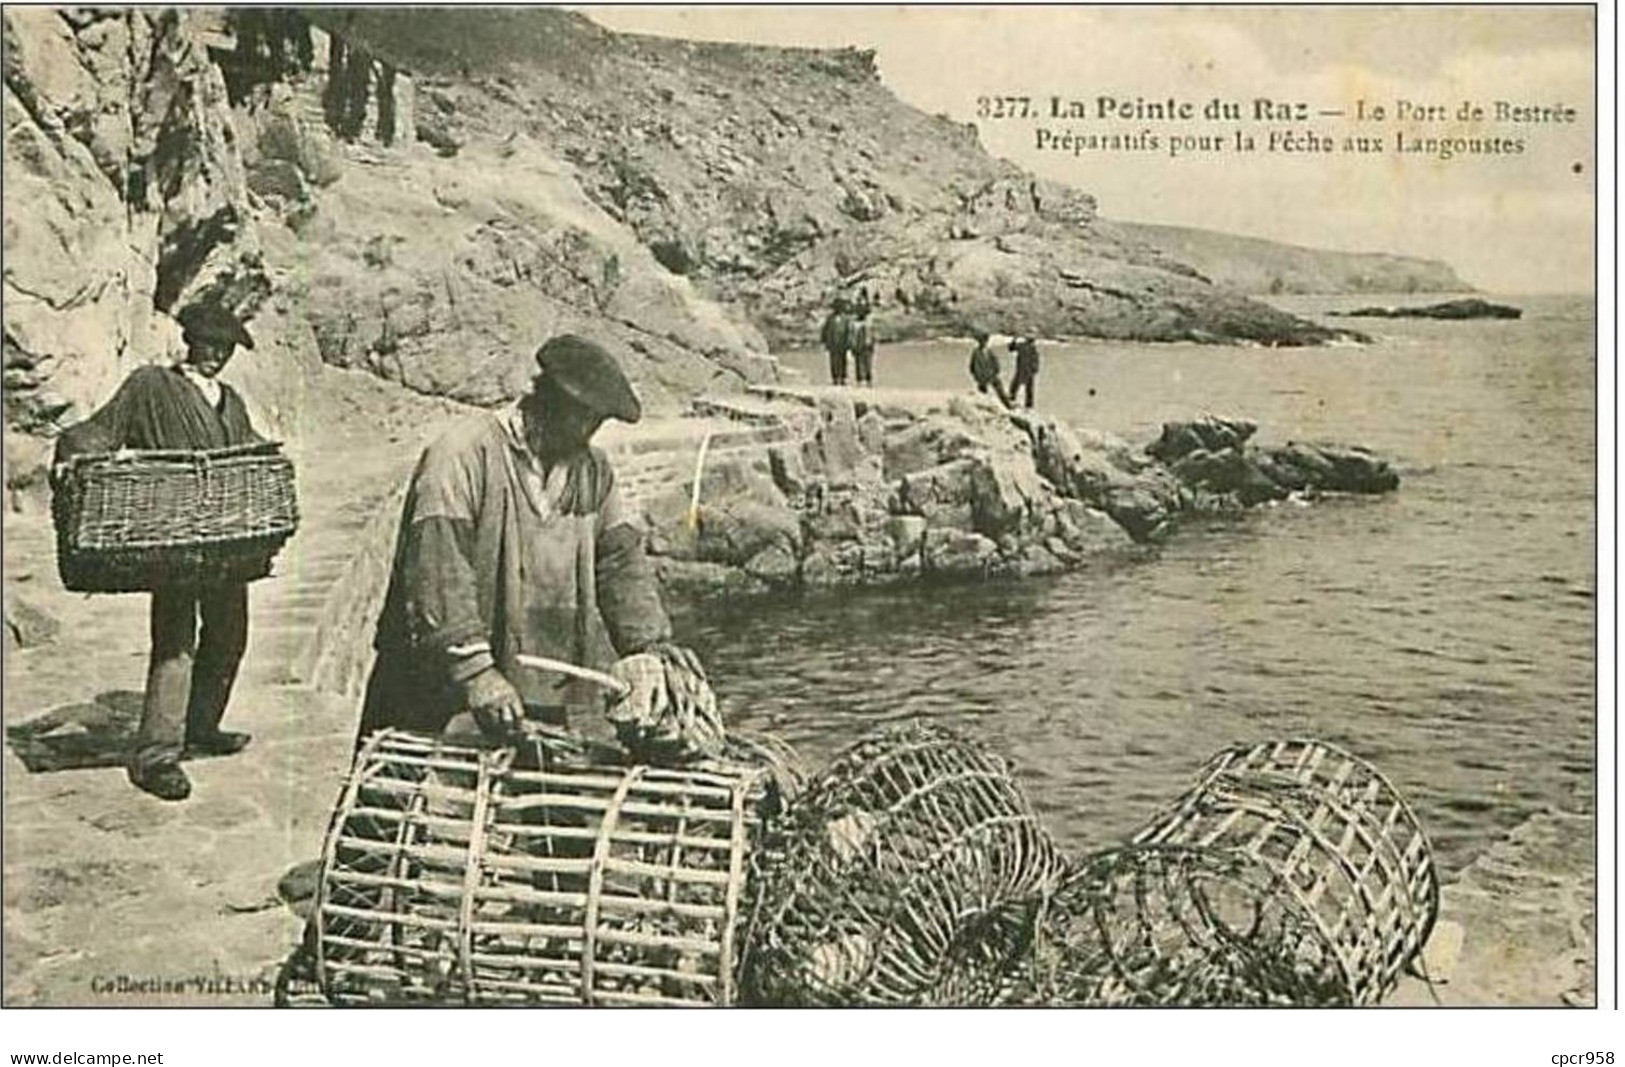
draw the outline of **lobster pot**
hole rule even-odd
[[[389,730],[369,738],[358,755],[326,838],[314,914],[317,980],[331,1003],[699,1004],[732,1002],[748,856],[760,833],[770,791],[767,771],[754,767],[677,770],[597,764],[526,769],[513,750],[459,747]]]
[[[1363,760],[1322,741],[1294,740],[1231,748],[1212,759],[1193,788],[1120,847],[1084,859],[1056,894],[1038,958],[1036,998],[1053,1003],[1203,1005],[1258,1004],[1362,1005],[1379,1002],[1395,985],[1401,970],[1426,942],[1438,913],[1439,887],[1429,844],[1413,812],[1385,777]]]
[[[67,589],[83,592],[143,592],[167,585],[251,581],[269,575],[273,558],[298,525],[293,466],[276,443],[268,442],[209,451],[143,451],[75,456],[53,492],[52,505],[60,577]]]
[[[994,1004],[1008,993],[1007,975],[1029,947],[1043,899],[1056,880],[1061,866],[1057,851],[1004,762],[967,738],[938,727],[918,726],[873,733],[837,758],[791,807],[784,828],[758,856],[758,896],[741,980],[747,1002],[766,1004]]]

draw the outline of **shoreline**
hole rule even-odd
[[[379,581],[398,519],[393,501],[419,445],[452,410],[370,386],[349,396],[347,415],[331,424],[308,415],[324,436],[298,442],[306,526],[253,596],[251,644],[229,724],[255,733],[255,743],[241,756],[191,763],[198,793],[185,805],[166,805],[132,790],[118,766],[33,773],[8,744],[6,776],[6,1004],[255,1004],[300,935],[302,921],[276,898],[277,881],[291,868],[314,857],[348,763],[361,667],[371,630],[364,591]],[[872,413],[819,387],[780,387],[771,396],[733,395],[722,400],[760,418],[702,417],[652,420],[604,442],[645,508],[670,493],[686,512],[695,450],[706,432],[713,434],[702,505],[711,516],[759,515],[753,493],[774,486],[774,452],[821,460],[819,499],[851,500],[891,483],[861,477],[892,460],[933,461],[898,480],[946,465],[981,475],[950,483],[981,494],[958,500],[952,492],[908,497],[942,522],[967,522],[954,543],[967,543],[978,521],[1008,520],[1017,534],[1034,530],[1027,491],[1061,509],[1077,505],[1037,471],[1045,452],[1006,413],[957,394],[875,395],[899,424],[881,437],[878,451],[865,447],[859,423]],[[7,727],[65,711],[63,730],[93,744],[95,722],[131,725],[144,669],[145,597],[78,597],[57,587],[48,518],[38,512],[6,516],[7,607],[23,600],[57,623],[56,634],[31,647],[7,648]],[[1466,936],[1440,1000],[1445,1003],[1559,1003],[1587,992],[1569,957],[1586,952],[1572,937],[1554,949],[1552,929],[1595,930],[1571,912],[1590,859],[1572,854],[1579,834],[1542,835],[1539,815],[1508,837],[1544,840],[1551,847],[1503,850],[1497,862],[1522,874],[1513,882],[1480,876],[1456,890],[1478,861],[1446,888],[1440,930],[1455,922]],[[707,569],[701,548],[760,556],[765,549],[740,532],[782,526],[708,521],[689,543],[696,558],[686,560],[669,524],[663,561]],[[807,514],[810,527],[834,536],[813,545],[858,545],[859,551],[824,555],[863,564],[862,533],[899,518],[932,518],[823,508]],[[1087,434],[1068,470],[1073,489],[1107,494],[1122,442]],[[1092,509],[1095,532],[1106,546],[1134,550],[1134,541],[1106,512]],[[1011,446],[997,455],[949,436],[990,429]],[[1505,960],[1542,961],[1536,978],[1510,983],[1498,969]],[[967,569],[940,568],[946,577],[999,579],[984,555]],[[1386,1004],[1433,1003],[1425,987],[1407,981]],[[1150,462],[1141,472],[1178,482],[1164,465]],[[139,982],[154,978],[183,983],[177,993]],[[937,463],[945,439],[954,457]],[[750,577],[748,568],[712,563]]]

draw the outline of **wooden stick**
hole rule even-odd
[[[619,679],[605,673],[560,660],[524,653],[515,653],[514,661],[522,667],[559,673],[592,683],[606,690],[618,699],[626,697],[631,691],[630,686]]]

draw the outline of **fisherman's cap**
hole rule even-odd
[[[189,342],[195,340],[228,341],[252,350],[255,346],[254,340],[238,317],[230,311],[214,303],[193,304],[182,311],[177,317],[182,327],[183,339]]]
[[[973,329],[972,334],[974,339],[979,342],[985,342],[989,339],[990,335],[988,331],[979,327]]]
[[[541,370],[565,393],[600,415],[635,424],[641,418],[641,405],[622,369],[610,353],[594,342],[573,334],[563,334],[550,339],[537,350],[536,359]]]

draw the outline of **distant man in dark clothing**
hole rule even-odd
[[[152,593],[150,615],[151,650],[141,722],[127,771],[132,784],[164,800],[183,800],[190,794],[190,782],[179,763],[183,753],[230,754],[245,748],[251,736],[219,729],[247,642],[247,588],[243,583],[204,584],[182,581]],[[234,315],[216,306],[198,305],[179,315],[188,354],[180,365],[137,367],[105,406],[58,437],[53,468],[59,470],[74,455],[122,450],[211,450],[261,441],[237,392],[217,378],[240,345],[253,348],[253,340]]]
[[[606,418],[637,422],[641,405],[613,357],[595,342],[565,334],[542,345],[531,391],[505,410],[468,415],[426,448],[413,474],[396,543],[394,565],[376,633],[377,658],[367,688],[357,741],[386,726],[430,734],[474,732],[500,742],[527,716],[566,726],[572,710],[590,710],[598,695],[520,666],[517,657],[526,653],[598,669],[633,653],[654,652],[672,668],[704,676],[694,653],[670,643],[672,632],[652,567],[644,554],[642,526],[622,494],[609,459],[589,441]]]
[[[859,385],[873,385],[873,359],[875,351],[875,341],[869,317],[870,309],[869,303],[865,300],[858,304],[849,332],[849,345],[855,364],[856,379]]]
[[[997,355],[989,346],[989,334],[984,330],[977,329],[974,333],[975,343],[969,364],[969,370],[979,392],[985,394],[991,389],[1004,407],[1010,408],[1011,402],[1004,388],[1001,378],[1001,370]]]
[[[1025,407],[1031,409],[1034,405],[1035,382],[1039,369],[1039,357],[1035,340],[1030,337],[1018,337],[1010,342],[1009,349],[1015,353],[1015,367],[1009,390],[1009,402],[1013,404],[1019,392],[1025,388]]]
[[[828,355],[832,383],[836,385],[846,385],[847,371],[847,357],[850,346],[851,321],[848,303],[844,297],[836,297],[832,311],[826,318],[820,331],[820,339]]]

